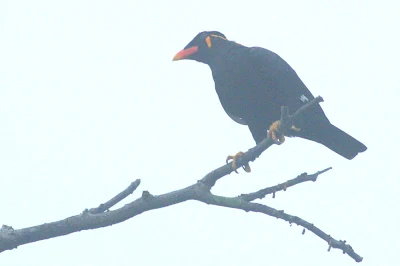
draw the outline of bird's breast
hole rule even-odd
[[[223,107],[231,113],[240,117],[245,118],[254,117],[257,113],[266,111],[266,100],[269,96],[265,93],[269,92],[266,87],[268,85],[263,83],[259,76],[255,75],[248,68],[242,67],[222,67],[213,72],[213,76],[215,84],[215,88]]]

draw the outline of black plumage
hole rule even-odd
[[[315,98],[289,64],[274,52],[260,47],[247,47],[226,39],[225,35],[216,31],[200,32],[186,47],[175,56],[173,60],[189,59],[204,63],[210,66],[215,84],[215,88],[221,103],[225,111],[234,121],[248,126],[257,144],[267,137],[267,132],[272,123],[280,119],[281,106],[288,106],[290,112],[294,112],[308,101]],[[368,149],[365,145],[330,123],[320,105],[318,104],[310,108],[298,119],[293,123],[298,130],[292,130],[291,135],[311,140],[322,144],[335,152],[348,159],[352,159],[359,153]]]

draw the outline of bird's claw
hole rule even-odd
[[[243,152],[238,152],[237,154],[233,156],[231,155],[227,156],[226,163],[229,163],[229,160],[232,160],[232,167],[236,173],[238,173],[236,169],[237,169],[237,162],[238,158],[244,154]],[[244,170],[244,171],[248,173],[251,172],[251,167],[250,169],[249,163],[245,163],[242,167]]]
[[[285,142],[285,138],[283,134],[279,131],[280,123],[279,119],[278,121],[273,122],[268,131],[268,137],[270,137],[275,143],[279,145]]]

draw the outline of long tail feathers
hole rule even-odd
[[[300,132],[299,136],[322,144],[333,151],[346,158],[350,160],[354,158],[358,153],[364,152],[367,148],[364,144],[360,142],[351,136],[335,126],[329,123],[325,123],[318,126],[318,129],[310,129],[306,134],[302,135]]]

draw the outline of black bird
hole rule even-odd
[[[175,55],[174,60],[191,59],[208,65],[211,69],[217,94],[226,113],[237,123],[248,126],[256,143],[258,143],[268,136],[280,143],[284,142],[284,137],[278,130],[281,111],[281,106],[288,106],[290,112],[294,112],[307,102],[315,98],[289,64],[274,52],[260,47],[247,47],[227,39],[224,34],[217,31],[205,31],[200,33],[182,50]],[[353,159],[357,154],[366,150],[366,146],[354,138],[330,123],[320,105],[316,104],[305,112],[293,125],[289,136],[296,136],[317,142],[324,145],[333,151],[348,159]],[[235,163],[240,153],[232,157]]]

